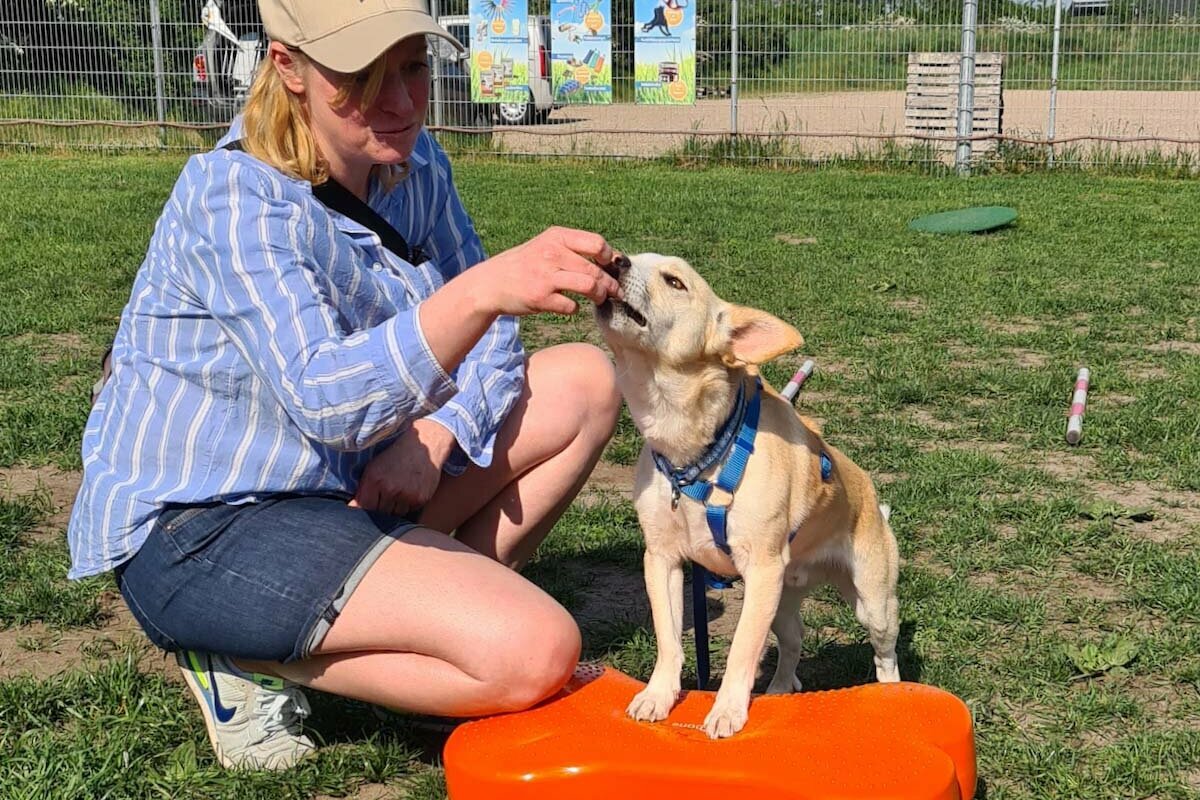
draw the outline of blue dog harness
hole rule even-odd
[[[672,509],[676,508],[680,494],[705,504],[705,514],[715,545],[727,555],[732,554],[727,539],[727,522],[728,508],[743,477],[748,460],[753,451],[759,420],[762,390],[761,378],[756,378],[755,387],[749,398],[745,396],[745,383],[740,383],[732,412],[718,432],[712,445],[694,464],[680,468],[675,468],[666,457],[652,450],[655,466],[670,481],[672,488]],[[819,455],[822,481],[829,482],[832,476],[832,461],[822,450]],[[698,477],[717,463],[722,463],[715,481],[703,480]],[[714,502],[714,490],[719,490],[720,502]],[[790,542],[798,531],[793,531],[789,537]]]
[[[756,439],[761,401],[761,379],[757,379],[750,399],[745,398],[744,382],[739,384],[737,397],[730,415],[716,435],[714,443],[694,464],[681,468],[674,467],[666,457],[655,451],[651,451],[656,468],[668,479],[672,487],[672,509],[677,508],[679,495],[684,495],[705,505],[705,514],[715,545],[727,555],[731,555],[726,529],[728,508],[741,481]],[[711,581],[708,571],[698,563],[693,563],[692,597],[698,688],[706,689],[709,679],[709,654],[705,586]],[[822,482],[831,482],[833,465],[827,453],[822,450],[819,455]],[[699,476],[718,463],[722,465],[716,481],[701,480]],[[714,489],[720,489],[724,503],[711,503]],[[730,582],[713,583],[719,588],[728,588]],[[790,534],[789,542],[798,534],[798,529]]]

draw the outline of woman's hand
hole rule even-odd
[[[553,227],[530,240],[480,263],[466,273],[475,279],[482,300],[494,313],[518,316],[542,312],[573,314],[578,310],[578,303],[563,292],[583,295],[598,304],[620,292],[617,281],[598,266],[610,264],[615,254],[603,237],[586,231],[559,227]]]
[[[440,482],[442,468],[456,443],[453,435],[447,428],[431,420],[418,419],[396,441],[370,461],[364,470],[355,496],[350,505],[401,517],[418,510],[432,497]]]

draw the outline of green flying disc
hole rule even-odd
[[[929,215],[912,220],[908,227],[913,230],[941,234],[964,233],[974,233],[990,231],[1012,223],[1018,217],[1014,208],[999,206],[966,208]]]

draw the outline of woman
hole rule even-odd
[[[574,313],[570,291],[598,303],[617,293],[616,283],[596,264],[609,264],[613,252],[598,234],[556,228],[488,260],[458,198],[446,157],[422,127],[430,90],[425,35],[451,39],[415,1],[407,10],[399,0],[259,0],[271,44],[244,113],[239,144],[189,159],[158,223],[114,342],[112,376],[100,393],[84,434],[84,480],[71,518],[72,578],[115,569],[122,594],[152,641],[176,655],[201,708],[219,761],[227,766],[286,768],[314,748],[299,728],[308,705],[295,684],[419,713],[465,716],[525,708],[562,688],[580,655],[579,631],[564,608],[513,570],[525,562],[584,483],[612,431],[620,405],[611,364],[597,348],[572,343],[524,356],[513,317],[536,312]],[[316,200],[313,187],[337,183],[370,206],[425,256],[405,259],[383,247],[381,235]]]

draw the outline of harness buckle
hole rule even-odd
[[[722,508],[726,508],[730,506],[734,499],[734,493],[713,482],[705,502],[707,506]]]

